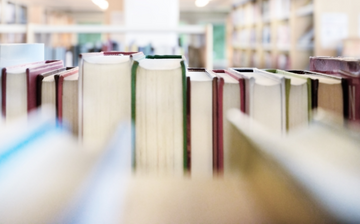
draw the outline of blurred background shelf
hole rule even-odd
[[[308,59],[311,55],[320,56],[325,55],[330,56],[354,56],[352,55],[346,55],[344,49],[344,42],[348,39],[360,38],[359,13],[352,9],[360,7],[360,2],[349,0],[340,1],[336,0],[254,0],[252,1],[233,1],[233,8],[228,20],[228,55],[231,66],[237,66],[267,68],[270,67],[284,69],[305,69],[309,68]],[[262,47],[255,49],[252,47],[254,44]]]

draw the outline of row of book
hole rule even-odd
[[[360,186],[359,171],[360,167],[359,134],[335,122],[331,116],[320,113],[310,126],[284,136],[279,136],[236,108],[226,113],[229,130],[230,150],[231,157],[227,165],[232,171],[211,177],[199,176],[151,174],[132,167],[132,148],[130,128],[123,124],[117,128],[101,153],[95,153],[80,147],[75,138],[64,128],[56,124],[53,118],[53,111],[43,107],[40,111],[34,111],[6,126],[0,126],[0,222],[5,223],[171,223],[176,219],[176,223],[242,223],[358,223],[360,219],[358,209],[360,205],[360,195],[358,190]],[[191,85],[194,95],[203,90],[206,94],[212,91],[204,83],[198,82]],[[196,137],[201,138],[211,132],[211,127],[195,127],[202,132]],[[198,103],[211,106],[211,102],[192,101],[191,105]],[[206,115],[198,117],[201,111],[193,119],[205,119]],[[234,92],[236,84],[225,92]],[[198,125],[202,122],[198,121],[192,125]]]
[[[202,222],[184,218],[184,214],[174,208],[180,206],[186,210],[187,206],[200,201],[198,208],[205,206],[210,209],[187,217],[208,217],[209,222],[222,219],[209,219],[225,213],[213,213],[208,211],[226,208],[223,203],[216,207],[218,199],[206,204],[206,198],[220,198],[221,193],[232,192],[224,195],[236,209],[245,194],[239,189],[235,191],[229,186],[238,186],[238,182],[202,182],[198,185],[182,179],[169,183],[151,179],[140,182],[127,177],[132,171],[148,174],[154,173],[182,177],[190,173],[192,180],[198,177],[211,179],[219,174],[229,180],[242,175],[258,198],[249,200],[249,204],[259,199],[275,223],[344,221],[357,223],[360,219],[357,210],[360,200],[357,189],[360,185],[359,174],[359,146],[358,133],[354,133],[344,126],[351,126],[359,121],[358,81],[359,61],[352,59],[316,57],[310,59],[311,71],[262,70],[254,68],[238,68],[208,71],[198,68],[188,68],[182,56],[145,56],[138,52],[104,52],[82,54],[80,68],[64,68],[61,61],[42,61],[25,65],[9,66],[2,70],[2,111],[6,124],[0,131],[0,175],[1,213],[0,220],[6,223],[27,222],[50,222],[74,194],[83,181],[84,185],[70,206],[60,217],[61,223],[101,222],[102,218],[118,220],[118,211],[126,213],[136,203],[142,210],[130,210],[134,219],[157,223],[162,221],[146,219],[151,212],[155,217],[165,217],[163,207],[173,208],[171,215],[180,212],[183,222]],[[314,111],[318,107],[338,115],[336,122],[342,125],[321,121],[313,121]],[[31,122],[31,112],[37,109],[46,112],[46,104],[55,105],[56,112]],[[85,148],[96,152],[88,154],[77,149],[76,141],[56,123],[64,127],[69,123],[73,134],[79,138]],[[239,211],[226,211],[230,222],[239,222]],[[28,122],[13,124],[21,116],[28,116]],[[154,195],[150,203],[144,203],[143,196]],[[125,191],[132,200],[125,206]],[[119,123],[125,124],[121,130],[117,131]],[[299,134],[294,132],[304,126]],[[228,112],[232,107],[238,110]],[[168,191],[166,197],[160,195]],[[245,214],[249,214],[249,210],[244,209]],[[127,192],[121,186],[127,186]]]
[[[232,108],[238,108],[255,120],[276,133],[284,134],[299,126],[306,125],[312,120],[313,110],[319,107],[339,115],[341,122],[353,124],[360,120],[358,77],[354,66],[359,66],[358,62],[334,58],[310,58],[313,71],[287,70],[262,70],[254,68],[238,68],[208,71],[203,69],[187,68],[184,58],[176,55],[164,56],[145,56],[140,52],[102,52],[81,54],[81,64],[79,68],[64,68],[62,61],[42,61],[34,63],[7,67],[2,70],[1,111],[6,123],[44,105],[51,104],[56,108],[56,117],[60,124],[68,126],[84,145],[95,150],[104,146],[120,122],[132,123],[133,143],[133,166],[139,169],[179,173],[190,170],[193,175],[198,174],[212,176],[214,172],[228,172],[227,164],[231,157],[229,150],[229,125],[223,113]]]

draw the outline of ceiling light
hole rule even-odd
[[[108,1],[104,0],[92,0],[92,2],[100,8],[100,9],[105,10],[107,9],[109,5]]]
[[[211,0],[196,0],[195,3],[196,6],[198,7],[202,7],[206,6],[209,2]]]

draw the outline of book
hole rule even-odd
[[[66,70],[54,75],[56,86],[56,96],[55,94],[56,100],[56,116],[60,124],[64,126],[68,126],[74,135],[78,137],[78,113],[79,109],[78,98],[78,85],[79,67],[68,67]]]
[[[217,135],[215,130],[216,128],[216,93],[217,83],[214,75],[201,68],[188,68],[187,72],[187,76],[190,80],[187,86],[188,96],[188,112],[187,121],[189,125],[188,132],[189,137],[188,140],[188,150],[190,153],[188,160],[188,164],[191,171],[191,177],[212,177],[214,166],[213,155],[217,153]]]
[[[315,110],[319,108],[335,114],[339,116],[343,123],[345,107],[344,97],[343,86],[346,85],[346,80],[341,78],[341,77],[319,73],[303,70],[287,70],[292,73],[293,73],[310,78],[312,83],[312,109]]]
[[[34,43],[36,44],[0,44],[0,69],[7,67],[18,65],[36,62],[45,60],[44,59],[44,44]],[[2,111],[2,105],[0,102],[0,111]],[[0,99],[2,98],[1,93],[2,95],[2,91],[0,91]],[[2,80],[0,77],[0,87],[2,86],[1,81]],[[1,78],[1,73],[0,76]]]
[[[131,91],[132,91],[131,108],[132,121],[134,125],[133,132],[133,138],[134,158],[133,165],[135,169],[150,172],[181,174],[188,168],[187,153],[187,90],[186,67],[184,57],[173,55],[156,56],[148,56],[144,59],[134,61],[132,68]]]
[[[56,95],[55,97],[56,92],[55,87],[55,80],[54,75],[66,69],[67,68],[63,67],[52,71],[39,74],[36,81],[37,83],[37,107],[39,107],[42,105],[49,104],[53,106],[55,108],[56,104],[55,103]]]
[[[63,211],[56,217],[58,223],[104,223],[120,223],[116,220],[120,219],[119,212],[122,212],[124,201],[123,199],[127,196],[125,192],[125,186],[128,183],[132,173],[132,162],[131,133],[129,132],[130,128],[125,126],[128,124],[120,124],[108,143],[105,148],[105,151],[99,155],[94,165],[90,171],[90,175],[84,181],[81,188],[77,190],[71,200]]]
[[[337,57],[317,56],[311,56],[310,59],[310,71],[312,71],[330,74],[335,74],[339,73],[337,71],[341,70],[352,73],[357,74],[360,72],[360,60],[356,58],[346,57]]]
[[[229,71],[245,79],[246,96],[246,113],[252,118],[261,124],[279,134],[285,134],[288,129],[288,115],[287,110],[290,85],[291,80],[284,77],[284,76],[268,72],[254,68],[231,68]]]
[[[237,168],[235,163],[231,162],[236,160],[236,152],[231,151],[229,147],[231,143],[230,142],[229,135],[232,131],[229,123],[224,115],[228,110],[232,108],[236,108],[241,109],[244,113],[246,110],[246,102],[245,83],[245,79],[230,72],[226,70],[212,70],[217,77],[218,84],[217,95],[217,133],[218,145],[217,154],[215,154],[215,167],[217,172],[227,174],[233,172]]]
[[[330,223],[334,222],[345,223],[357,223],[360,219],[358,212],[360,194],[357,190],[360,186],[360,179],[358,173],[360,166],[360,142],[357,134],[333,122],[332,117],[321,112],[310,126],[289,135],[285,138],[275,135],[261,125],[237,110],[233,110],[227,115],[230,121],[238,131],[233,134],[234,142],[233,147],[241,152],[244,158],[241,167],[243,177],[248,180],[256,195],[275,223],[291,223],[295,222],[306,223],[312,222],[319,223]]]
[[[1,77],[2,83],[1,92],[2,90],[2,113],[5,118],[7,122],[27,113],[32,110],[37,108],[37,87],[36,80],[38,75],[42,73],[58,69],[63,67],[63,62],[58,60],[54,60],[52,61],[43,61],[27,64],[19,65],[3,68]]]
[[[6,126],[2,126],[0,133],[1,140],[0,147],[0,193],[1,197],[0,206],[0,222],[5,223],[51,223],[68,202],[87,175],[89,170],[93,163],[94,157],[87,154],[79,148],[77,142],[63,129],[56,125],[53,119],[53,111],[45,114],[43,109],[40,114],[32,116],[32,111],[30,115],[20,121],[16,121]]]
[[[344,79],[343,86],[343,93],[345,105],[344,110],[344,118],[351,123],[358,123],[360,120],[360,101],[357,99],[360,99],[360,63],[359,59],[354,58],[340,57],[310,57],[310,69],[311,71],[323,73],[338,76]]]
[[[81,54],[81,61],[79,67],[79,138],[83,145],[97,151],[104,146],[111,136],[120,122],[131,122],[131,68],[134,58],[140,58],[144,57],[142,53],[126,52],[102,52],[98,53],[89,53]]]
[[[290,85],[287,101],[286,113],[288,114],[287,119],[287,129],[290,130],[298,127],[302,125],[307,125],[311,121],[312,115],[312,99],[311,101],[312,93],[311,91],[312,87],[311,79],[304,76],[300,76],[296,74],[277,69],[268,69],[265,71],[277,74],[282,75],[290,80]]]

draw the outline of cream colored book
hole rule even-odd
[[[147,56],[145,60],[135,61],[132,70],[132,119],[134,126],[133,132],[134,146],[134,159],[133,164],[135,169],[147,172],[182,174],[188,169],[187,152],[187,98],[186,89],[187,89],[185,60],[180,56],[173,55],[169,56]]]
[[[233,68],[228,71],[245,79],[246,99],[246,113],[256,121],[269,128],[276,133],[282,134],[286,133],[288,116],[287,112],[288,94],[287,94],[290,84],[290,80],[281,75],[270,73],[254,68]]]
[[[344,93],[343,86],[346,85],[345,81],[342,77],[309,71],[301,70],[289,70],[289,72],[297,74],[301,76],[308,77],[316,83],[313,89],[313,108],[315,109],[320,108],[329,112],[336,114],[339,118],[339,122],[344,122]]]
[[[287,97],[287,104],[286,108],[287,118],[287,129],[290,131],[301,126],[306,126],[311,121],[312,115],[312,94],[311,96],[312,84],[310,78],[304,76],[300,76],[286,71],[276,69],[274,70],[268,69],[265,71],[276,74],[282,75],[288,79],[290,79],[290,85],[287,92],[286,91]]]
[[[188,68],[187,72],[187,76],[190,80],[187,87],[188,89],[189,100],[188,104],[189,106],[188,110],[190,113],[187,118],[188,118],[190,137],[188,140],[188,145],[190,153],[190,161],[191,177],[213,177],[214,159],[213,155],[217,150],[215,138],[216,138],[216,134],[214,131],[216,119],[216,101],[214,101],[216,92],[216,84],[215,75],[211,74],[204,69],[192,68]]]
[[[108,52],[94,53],[82,54],[79,69],[79,139],[85,146],[94,150],[99,150],[104,147],[116,129],[120,122],[127,122],[130,127],[131,117],[131,68],[134,58],[142,58],[144,54],[140,53]]]
[[[78,81],[79,71],[78,67],[71,67],[66,69],[66,70],[55,75],[56,87],[56,112],[57,118],[60,124],[69,128],[74,136],[78,136],[78,112],[79,108],[78,97],[78,87],[79,89]]]
[[[308,127],[295,131],[284,137],[274,135],[272,131],[253,121],[247,116],[236,110],[232,110],[227,116],[237,130],[233,134],[233,149],[241,152],[242,162],[239,169],[252,184],[252,188],[260,197],[262,202],[276,223],[329,223],[333,222],[346,223],[358,223],[360,219],[358,209],[360,205],[360,178],[359,174],[360,166],[360,142],[357,133],[353,133],[344,127],[333,122],[333,118],[329,119],[320,112],[313,123]]]
[[[55,124],[52,114],[55,112],[51,110],[51,114],[40,114],[34,121],[34,117],[30,115],[21,121],[0,130],[0,137],[8,139],[0,144],[0,223],[49,223],[53,222],[60,212],[64,209],[87,175],[94,161],[94,157],[85,153],[83,150],[78,148],[77,141],[69,134]]]

